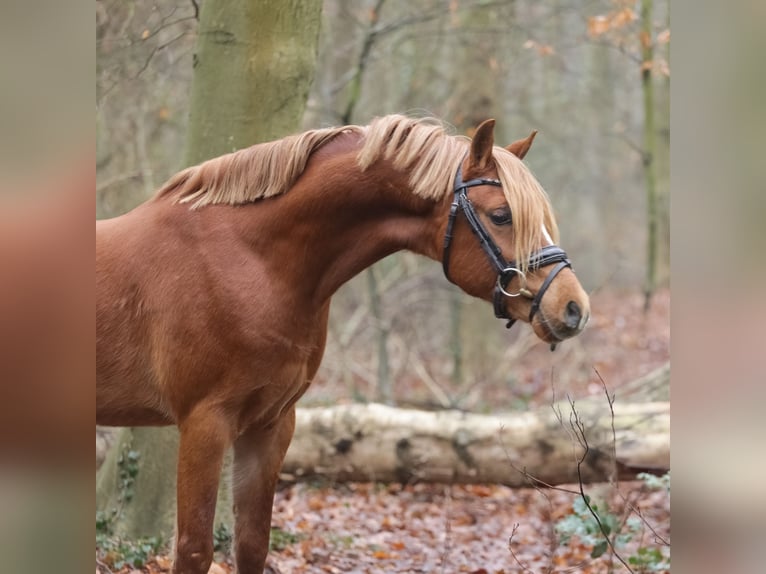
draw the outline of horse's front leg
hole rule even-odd
[[[177,533],[175,559],[173,569],[173,574],[207,574],[213,558],[213,525],[217,495],[224,453],[231,443],[230,427],[219,413],[196,411],[179,426],[180,438],[177,478]]]
[[[237,574],[262,574],[268,550],[274,493],[280,470],[295,427],[295,410],[292,408],[269,429],[253,428],[236,439],[234,447],[233,493],[235,518],[235,535],[234,546]]]

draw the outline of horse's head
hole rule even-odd
[[[487,120],[478,127],[455,178],[454,196],[444,234],[443,264],[446,277],[470,294],[493,302],[496,316],[510,320],[509,325],[517,319],[531,324],[536,334],[543,340],[552,344],[576,335],[584,328],[590,315],[589,299],[574,273],[565,252],[556,245],[557,229],[547,196],[531,173],[521,161],[529,149],[537,132],[504,148],[494,147],[494,120]]]

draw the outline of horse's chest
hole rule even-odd
[[[238,425],[241,430],[253,425],[269,425],[287,413],[307,390],[318,369],[324,352],[327,330],[328,305],[318,312],[301,314],[305,317],[313,317],[315,321],[307,321],[301,326],[300,334],[274,328],[268,328],[260,331],[258,339],[252,347],[251,357],[255,360],[249,366],[247,389],[240,395]]]
[[[242,432],[253,425],[264,426],[270,426],[290,410],[309,387],[313,373],[309,373],[308,360],[294,361],[288,366],[272,371],[267,379],[260,379],[261,385],[249,392],[240,403],[238,428]]]

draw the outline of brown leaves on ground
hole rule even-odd
[[[574,539],[566,546],[559,544],[552,529],[553,522],[570,513],[576,495],[556,490],[513,489],[501,486],[475,485],[464,486],[352,483],[343,485],[317,487],[306,484],[297,484],[280,488],[275,501],[273,526],[296,536],[296,541],[270,553],[266,571],[272,574],[378,573],[422,573],[511,574],[525,571],[540,572],[560,572],[575,568],[580,572],[593,573],[608,572],[608,555],[597,559],[590,558],[591,548]],[[664,537],[669,537],[669,499],[664,492],[641,492],[641,482],[619,484],[619,496],[607,485],[594,485],[587,488],[596,497],[607,498],[615,514],[621,515],[626,500],[633,502],[651,526]],[[140,572],[154,574],[169,572],[169,560],[161,557]],[[229,561],[214,564],[213,574],[228,574],[235,570]],[[648,526],[643,536],[643,545],[657,546]],[[629,557],[642,541],[634,540],[622,553]],[[324,503],[316,509],[318,499]]]

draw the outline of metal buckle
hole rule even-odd
[[[513,298],[521,295],[531,299],[535,296],[527,289],[526,275],[519,269],[512,267],[507,267],[498,275],[497,282],[497,287],[505,296]],[[518,275],[520,280],[521,285],[517,293],[511,293],[506,290],[504,284],[504,278],[508,277],[508,282],[512,279],[514,274]]]

